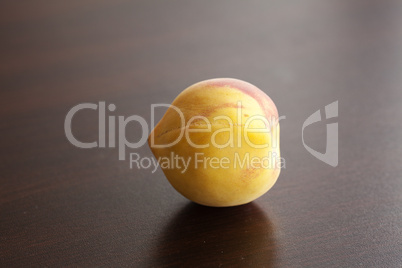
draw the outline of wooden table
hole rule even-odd
[[[210,267],[402,267],[402,30],[401,1],[323,1],[319,0],[262,2],[236,1],[203,2],[175,1],[40,1],[3,1],[0,5],[1,48],[0,53],[0,159],[0,263],[2,267],[118,266],[155,267],[165,266]],[[130,168],[129,161],[118,161],[118,148],[81,149],[72,145],[65,136],[64,121],[69,110],[80,103],[115,104],[117,109],[105,116],[122,116],[139,115],[150,123],[151,103],[169,103],[186,87],[196,82],[215,77],[234,77],[256,84],[275,101],[280,114],[287,117],[281,121],[281,151],[286,163],[277,183],[266,195],[247,205],[229,208],[208,208],[193,204],[180,195],[170,186],[161,170]],[[316,151],[325,152],[326,123],[339,123],[339,164],[335,168],[315,158],[302,146],[302,124],[310,115],[337,100],[340,116],[316,123],[304,129],[305,143]],[[87,143],[98,140],[98,112],[85,109],[73,117],[72,130],[77,139]],[[133,142],[141,137],[140,124],[129,124],[126,135]],[[146,157],[152,156],[147,145],[126,151]]]

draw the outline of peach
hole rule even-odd
[[[202,205],[218,207],[234,206],[249,203],[267,192],[275,183],[280,173],[279,126],[277,108],[271,99],[262,91],[252,84],[240,80],[228,78],[218,78],[199,82],[187,88],[177,96],[160,121],[152,131],[148,139],[149,145],[160,166],[171,185],[180,193],[187,198]]]

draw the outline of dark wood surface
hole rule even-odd
[[[262,267],[402,267],[402,9],[400,1],[309,1],[244,1],[216,1],[208,3],[183,1],[3,1],[0,5],[0,138],[0,267],[54,266],[221,267],[245,266]],[[80,102],[116,104],[116,111],[107,115],[140,115],[149,122],[151,103],[169,103],[186,87],[196,82],[214,77],[232,77],[242,79],[257,85],[275,101],[280,115],[287,116],[281,123],[281,151],[286,163],[277,183],[266,195],[247,205],[230,208],[208,208],[193,204],[174,191],[159,168],[154,174],[149,170],[130,169],[128,161],[119,161],[117,148],[79,149],[70,144],[64,134],[64,120],[68,111]],[[334,168],[314,158],[303,146],[301,136],[302,124],[310,114],[335,100],[339,100],[339,117],[331,120],[339,123],[339,165]],[[89,142],[98,139],[97,111],[83,111],[73,120],[73,131],[79,139]],[[326,130],[324,121],[305,129],[306,143],[316,150],[325,151]],[[127,135],[133,142],[140,137],[138,126],[134,125],[127,128]],[[149,147],[127,150],[151,157]]]

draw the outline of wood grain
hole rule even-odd
[[[0,5],[0,138],[0,263],[2,267],[117,266],[156,267],[402,267],[402,107],[402,57],[401,4],[397,1],[250,1],[204,2],[174,1],[40,1],[3,1]],[[117,148],[79,149],[70,144],[64,134],[64,119],[69,109],[80,103],[114,103],[117,109],[107,115],[140,115],[149,122],[151,103],[169,103],[186,87],[196,82],[215,77],[234,77],[255,84],[270,96],[286,119],[281,122],[281,151],[286,163],[277,183],[266,195],[247,205],[222,209],[207,208],[193,204],[173,190],[160,170],[131,169],[128,161],[119,161]],[[301,131],[304,120],[315,111],[339,100],[339,117],[311,125],[305,131],[305,142],[317,151],[325,152],[326,123],[339,122],[339,165],[334,168],[316,159],[302,146]],[[98,119],[96,111],[83,111],[73,120],[73,131],[79,139],[89,142],[98,139]],[[134,124],[127,128],[127,137],[134,142],[142,136],[139,127]],[[144,146],[127,151],[151,157],[150,149]]]

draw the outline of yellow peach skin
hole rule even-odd
[[[250,83],[235,79],[227,78],[218,78],[199,82],[189,87],[177,96],[159,123],[155,126],[148,139],[149,145],[171,185],[180,193],[187,198],[197,203],[208,206],[221,207],[234,206],[249,203],[267,192],[275,183],[280,173],[279,126],[277,109],[272,100],[262,91]],[[179,160],[179,165],[171,165],[163,164],[163,159],[172,159],[173,155],[189,163],[186,170]]]

